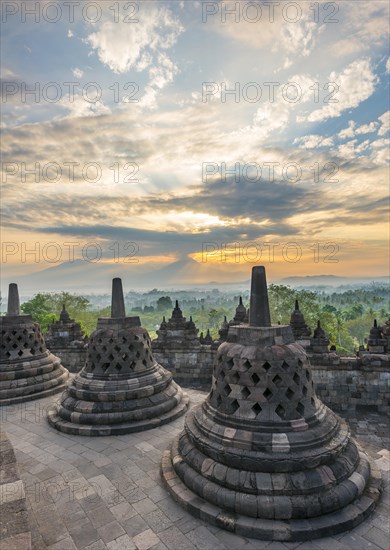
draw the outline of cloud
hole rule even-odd
[[[85,41],[97,52],[99,60],[117,74],[129,73],[133,68],[138,72],[148,71],[149,81],[145,87],[145,95],[140,99],[139,108],[156,109],[158,92],[173,81],[175,75],[179,72],[179,68],[169,57],[167,53],[176,43],[178,38],[184,29],[180,22],[167,7],[148,2],[147,6],[138,3],[139,14],[137,14],[138,22],[133,24],[120,20],[116,22],[112,20],[112,13],[101,23],[96,31],[88,35]]]
[[[151,65],[155,54],[162,50],[169,50],[176,42],[178,37],[184,30],[178,19],[172,13],[169,9],[151,4],[145,8],[139,5],[142,10],[137,24],[132,24],[121,21],[115,22],[110,18],[101,23],[96,31],[88,35],[86,40],[98,54],[100,61],[107,66],[115,73],[126,73],[138,64],[138,70],[145,69]]]
[[[294,140],[294,144],[299,143],[301,144],[300,147],[308,149],[312,149],[320,147],[328,147],[333,145],[333,139],[330,137],[326,137],[319,135],[313,134],[301,137]]]
[[[365,124],[357,128],[356,127],[355,134],[358,135],[370,133],[374,133],[378,126],[378,123],[374,121],[368,124]]]
[[[308,4],[304,3],[296,4],[291,9],[286,9],[279,4],[272,6],[263,5],[256,7],[257,2],[237,4],[238,8],[237,16],[231,15],[226,15],[226,20],[222,22],[221,18],[225,8],[223,3],[219,8],[218,13],[213,16],[208,16],[205,24],[215,32],[220,33],[232,40],[240,42],[246,47],[256,50],[262,49],[267,50],[287,56],[281,63],[284,69],[291,65],[290,58],[308,57],[316,45],[317,38],[323,32],[323,26],[319,25],[313,21],[313,17]]]
[[[336,136],[341,140],[348,138],[351,138],[357,135],[362,135],[366,134],[373,133],[379,128],[378,135],[385,135],[389,129],[389,118],[390,112],[388,112],[378,117],[378,121],[374,121],[357,127],[355,122],[351,119],[348,123],[348,127],[340,131]]]
[[[314,110],[305,119],[310,122],[321,122],[341,115],[347,109],[355,108],[362,102],[370,97],[375,90],[375,86],[378,82],[377,76],[373,73],[368,59],[360,59],[354,61],[349,65],[340,73],[332,72],[328,78],[328,82],[334,83],[339,87],[336,93],[331,100],[335,102],[327,104],[320,109]]]
[[[341,40],[339,32],[335,33],[334,41],[330,46],[330,56],[340,58],[379,48],[386,46],[388,39],[388,29],[389,7],[388,3],[380,0],[372,0],[364,4],[364,10],[362,10],[361,5],[352,0],[338,4],[339,12],[338,10],[339,25],[342,25],[343,30]]]
[[[84,97],[80,95],[72,97],[72,101],[70,101],[70,96],[66,95],[58,102],[58,106],[59,106],[68,111],[68,113],[65,118],[91,117],[109,114],[111,111],[109,107],[105,105],[103,101],[99,101],[93,102],[86,101]]]
[[[351,119],[348,123],[348,127],[342,130],[338,133],[338,138],[341,139],[345,139],[351,137],[353,137],[355,135],[355,131],[356,123],[352,120]]]
[[[389,131],[390,127],[390,111],[387,111],[377,119],[381,122],[381,125],[378,131],[378,135],[380,136],[384,136]]]
[[[79,78],[79,79],[83,77],[84,73],[81,69],[77,68],[76,68],[72,70],[73,75],[75,78]]]

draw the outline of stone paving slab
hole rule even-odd
[[[371,516],[354,530],[331,537],[304,542],[285,543],[264,541],[238,536],[205,523],[188,514],[172,499],[164,488],[159,473],[162,453],[176,434],[181,431],[184,421],[183,417],[167,425],[142,433],[92,439],[87,437],[61,434],[49,426],[44,413],[56,400],[56,396],[25,404],[3,407],[0,412],[4,427],[14,448],[21,480],[24,486],[32,536],[33,550],[237,550],[296,550],[388,550],[390,505],[389,498],[390,459],[389,446],[389,419],[373,414],[348,418],[353,432],[381,470],[386,485],[379,506]],[[206,392],[188,390],[192,406],[204,400]]]
[[[31,550],[31,534],[28,516],[26,498],[23,481],[19,477],[15,454],[14,450],[6,432],[0,431],[0,548],[3,550]]]

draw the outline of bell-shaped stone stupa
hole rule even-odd
[[[380,493],[380,475],[352,438],[347,423],[337,416],[316,397],[309,360],[302,346],[295,342],[291,326],[271,326],[264,267],[254,267],[252,277],[249,323],[229,327],[227,341],[218,347],[211,392],[203,403],[187,414],[183,431],[163,455],[162,476],[169,491],[178,502],[197,517],[238,534],[269,540],[308,540],[353,528],[372,511]]]
[[[172,379],[172,375],[156,362],[152,354],[149,333],[141,326],[139,317],[126,317],[121,278],[113,279],[111,317],[98,319],[97,328],[90,337],[86,362],[83,368],[69,384],[57,405],[48,412],[48,422],[60,431],[73,434],[98,436],[129,433],[145,430],[170,422],[184,413],[188,406],[188,398]]]
[[[69,375],[68,371],[62,366],[59,358],[54,355],[47,349],[39,324],[33,321],[31,315],[21,315],[18,288],[15,283],[11,283],[9,287],[7,315],[0,317],[1,336],[0,355],[0,405],[14,404],[48,396],[64,390],[66,381]]]

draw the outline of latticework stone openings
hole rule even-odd
[[[229,327],[227,340],[218,347],[211,392],[203,403],[187,414],[184,430],[163,455],[162,474],[166,486],[176,500],[197,517],[238,534],[269,540],[305,540],[326,536],[354,527],[372,511],[380,493],[380,475],[352,438],[347,423],[337,416],[316,397],[308,358],[302,346],[295,342],[290,326],[271,326],[264,268],[257,267],[253,269],[249,323]]]
[[[7,315],[0,318],[1,337],[0,352],[0,405],[14,404],[48,396],[64,390],[66,381],[69,375],[68,371],[62,366],[59,358],[54,355],[47,349],[39,324],[34,322],[31,315],[20,315],[18,288],[16,283],[9,284],[8,306]]]
[[[188,408],[188,397],[172,379],[172,375],[156,362],[152,354],[150,337],[147,331],[141,327],[139,317],[125,317],[125,312],[121,279],[113,279],[111,318],[98,319],[97,328],[90,337],[86,362],[83,368],[69,384],[57,405],[48,412],[49,423],[60,431],[73,434],[97,436],[135,432],[153,428],[169,422],[183,414]]]

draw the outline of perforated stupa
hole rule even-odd
[[[90,337],[86,362],[82,370],[72,379],[57,405],[48,412],[49,423],[60,431],[73,434],[98,436],[136,432],[156,427],[174,420],[186,411],[188,404],[188,398],[173,380],[171,374],[155,361],[151,349],[151,342],[148,332],[141,326],[139,317],[126,317],[121,279],[113,279],[111,317],[98,319],[97,328]]]
[[[318,399],[315,392],[309,360],[303,348],[295,340],[290,326],[271,326],[264,267],[254,267],[252,276],[249,323],[229,327],[227,340],[218,347],[211,390],[204,403],[190,411],[186,416],[184,430],[163,455],[162,477],[172,496],[190,512],[201,519],[238,534],[269,540],[307,540],[340,532],[352,528],[363,520],[373,509],[380,493],[380,479],[378,471],[352,438],[347,423],[337,416]]]
[[[10,283],[9,288],[7,315],[0,317],[1,338],[0,351],[0,405],[14,404],[45,397],[64,390],[66,381],[69,375],[68,371],[61,365],[60,359],[51,353],[47,348],[39,324],[33,321],[31,315],[21,315],[18,288],[15,283]]]

